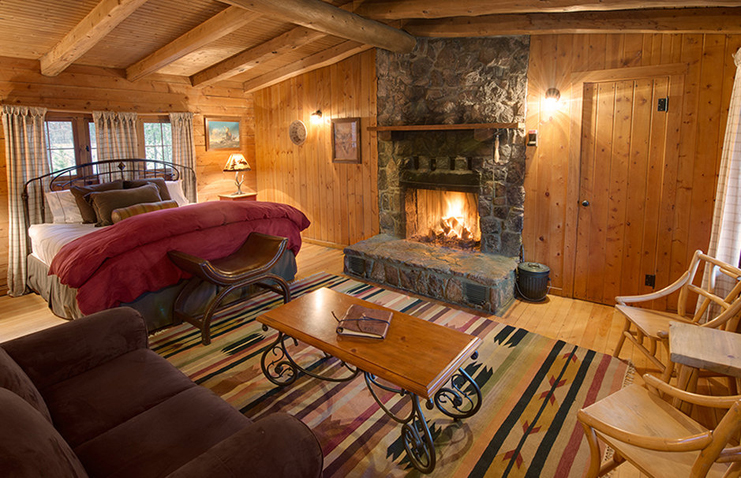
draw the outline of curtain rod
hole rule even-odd
[[[47,112],[62,113],[88,114],[92,114],[94,112],[91,110],[67,110],[47,108]],[[160,113],[144,113],[134,112],[139,116],[167,116],[170,112]],[[108,110],[103,110],[106,111]]]

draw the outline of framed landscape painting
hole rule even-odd
[[[360,118],[343,118],[341,119],[332,119],[332,161],[346,163],[361,163]]]
[[[240,130],[241,122],[240,118],[206,117],[205,122],[206,150],[236,150],[240,149]]]

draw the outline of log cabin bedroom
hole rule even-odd
[[[370,0],[6,0],[0,11],[0,250],[0,345],[0,475],[11,477],[259,477],[514,476],[575,477],[741,476],[741,341],[736,334],[741,313],[741,202],[741,8],[737,0],[525,0],[512,1]]]

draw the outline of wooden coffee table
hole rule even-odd
[[[383,411],[402,426],[402,435],[405,447],[412,464],[423,473],[430,473],[435,467],[435,453],[432,437],[419,402],[420,397],[426,401],[428,410],[435,406],[445,414],[456,419],[471,417],[481,406],[481,392],[476,383],[460,366],[469,358],[476,359],[480,338],[395,311],[386,338],[381,340],[340,336],[336,333],[337,322],[332,313],[339,317],[353,304],[384,310],[391,310],[329,289],[323,288],[266,312],[256,318],[266,331],[269,326],[279,331],[278,338],[263,353],[261,361],[262,370],[269,380],[279,386],[290,384],[302,373],[320,379],[339,382],[351,380],[362,372],[369,390]],[[342,361],[348,372],[343,376],[323,376],[304,369],[291,358],[286,345],[302,341]],[[413,409],[408,416],[397,416],[384,406],[375,392],[376,387],[410,397]]]

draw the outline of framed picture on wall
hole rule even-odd
[[[237,117],[232,118],[224,117],[205,117],[205,136],[206,150],[239,150],[241,146],[240,141],[240,133],[241,119]]]
[[[343,118],[339,119],[332,119],[332,161],[342,163],[361,163],[361,157],[360,124],[360,118]]]

